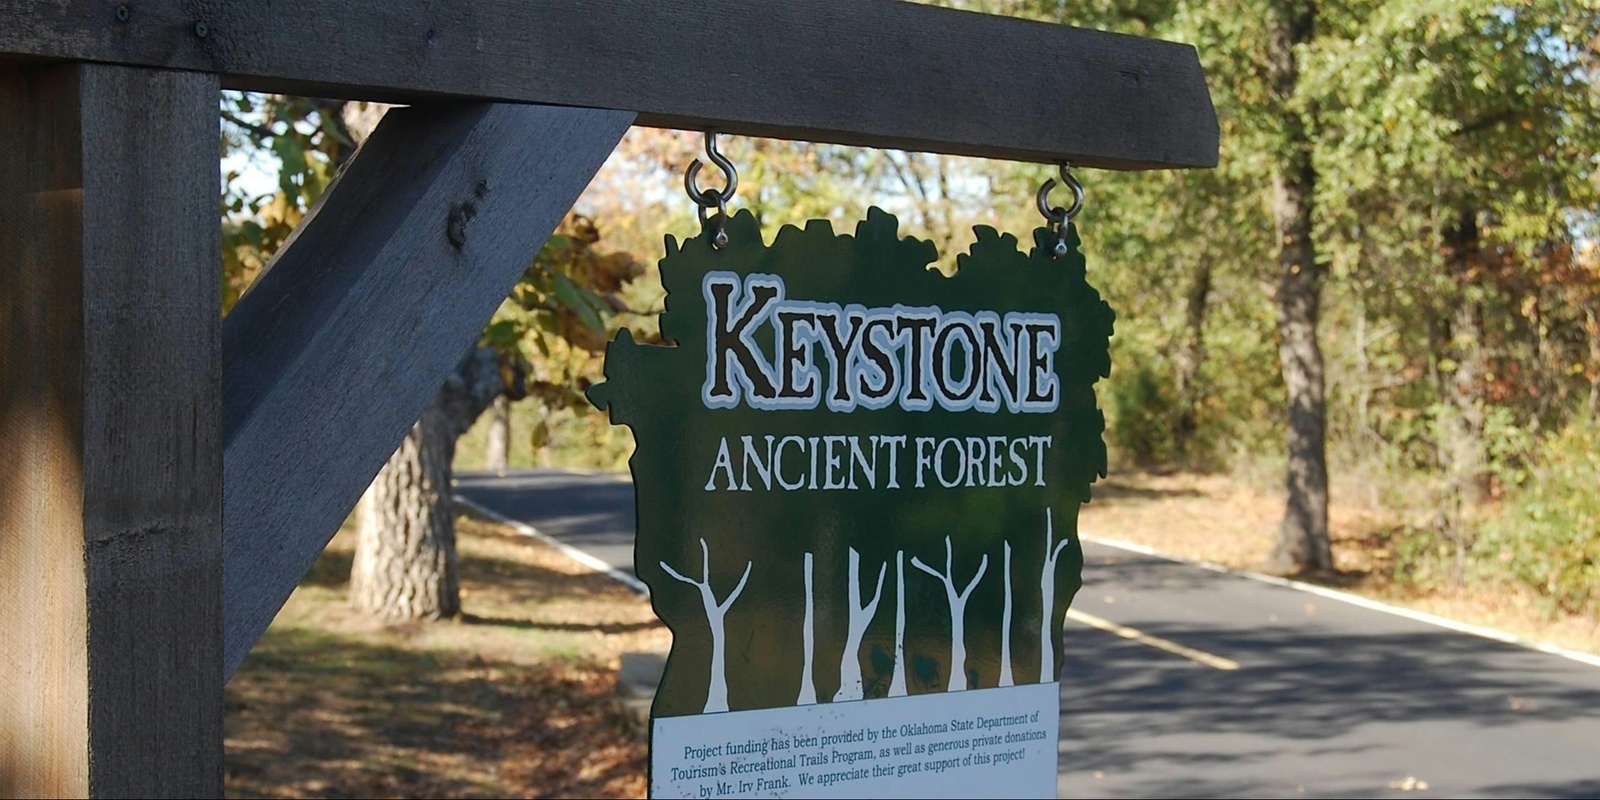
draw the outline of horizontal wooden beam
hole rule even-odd
[[[230,677],[378,472],[629,126],[631,113],[507,104],[464,103],[391,110],[292,237],[223,322],[223,665]]]
[[[282,0],[200,3],[189,0],[0,0],[0,55],[105,61],[220,73],[226,87],[405,103],[451,98],[474,98],[635,111],[640,124],[846,144],[1119,169],[1214,167],[1218,159],[1218,126],[1196,52],[1188,45],[888,0],[544,0]]]

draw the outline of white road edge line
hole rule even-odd
[[[520,534],[536,539],[552,546],[576,562],[593,570],[607,575],[647,598],[651,595],[648,586],[636,577],[612,566],[596,557],[557,540],[528,524],[510,518],[456,493],[453,497],[455,503],[471,508],[475,512],[512,528]]]
[[[1129,551],[1178,563],[1199,567],[1210,571],[1239,577],[1304,592],[1463,633],[1494,640],[1561,657],[1591,666],[1600,667],[1600,656],[1575,651],[1545,642],[1532,642],[1512,634],[1374,600],[1349,593],[1291,579],[1231,568],[1212,562],[1184,558],[1161,552],[1146,546],[1121,540],[1079,534],[1083,541]]]

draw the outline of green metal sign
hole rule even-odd
[[[1107,465],[1093,383],[1108,374],[1113,312],[1087,282],[1076,234],[1069,230],[1067,254],[1053,258],[1056,232],[1041,228],[1026,253],[1012,237],[983,226],[951,278],[929,268],[937,255],[933,243],[899,235],[897,219],[874,207],[852,235],[836,234],[825,220],[783,229],[769,247],[749,211],[727,220],[727,244],[714,248],[708,233],[668,247],[660,270],[668,295],[660,327],[670,346],[640,345],[625,330],[608,346],[606,377],[590,396],[637,437],[631,465],[637,498],[636,568],[675,639],[653,710],[651,791],[658,796],[1055,795],[1062,618],[1081,581],[1082,551],[1075,533],[1077,512]]]

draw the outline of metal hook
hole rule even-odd
[[[1057,184],[1055,177],[1047,179],[1036,194],[1036,204],[1040,212],[1057,231],[1058,239],[1053,251],[1056,258],[1065,255],[1068,249],[1066,241],[1071,222],[1081,212],[1084,202],[1084,191],[1082,185],[1070,172],[1070,165],[1064,163],[1059,166],[1059,173],[1061,180],[1073,193],[1073,203],[1070,208],[1052,207],[1047,197]]]
[[[697,206],[697,214],[703,226],[707,220],[707,211],[715,207],[721,216],[718,229],[713,237],[712,244],[717,247],[725,246],[728,239],[724,228],[727,216],[726,203],[736,192],[738,184],[738,172],[734,165],[717,149],[715,132],[708,131],[705,136],[705,152],[708,159],[722,171],[726,184],[722,189],[709,188],[702,191],[697,185],[696,178],[704,164],[697,158],[690,163],[685,173],[684,184],[687,194]]]
[[[715,132],[707,132],[705,140],[705,151],[707,156],[724,174],[726,185],[722,190],[710,189],[701,191],[696,184],[696,177],[704,165],[698,157],[689,164],[685,175],[685,188],[691,199],[698,205],[709,208],[717,205],[718,198],[724,201],[731,198],[736,191],[738,183],[738,174],[734,165],[717,149]]]
[[[1080,213],[1084,202],[1084,191],[1080,182],[1071,174],[1069,165],[1064,164],[1059,167],[1060,180],[1073,192],[1074,202],[1070,208],[1052,207],[1047,197],[1057,184],[1055,177],[1047,179],[1036,194],[1036,204],[1041,214],[1050,222],[1058,225],[1070,221]]]

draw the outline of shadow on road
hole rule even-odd
[[[1538,740],[1579,743],[1599,741],[1600,671],[1505,643],[1469,636],[1314,598],[1278,597],[1305,606],[1310,599],[1321,605],[1315,613],[1272,625],[1253,617],[1229,621],[1226,610],[1239,593],[1284,591],[1170,562],[1134,557],[1096,560],[1076,607],[1089,606],[1114,592],[1118,604],[1095,608],[1131,615],[1140,631],[1239,661],[1239,671],[1218,671],[1103,632],[1068,626],[1063,681],[1063,768],[1072,773],[1073,788],[1084,788],[1083,776],[1099,773],[1122,775],[1121,792],[1147,796],[1229,796],[1283,793],[1285,781],[1265,779],[1261,772],[1276,772],[1288,752],[1307,763],[1344,764],[1376,776],[1352,796],[1372,796],[1415,770],[1438,787],[1492,796],[1594,797],[1600,780],[1558,780],[1575,769],[1592,774],[1592,764],[1572,764],[1573,752],[1554,748],[1540,765]],[[1169,603],[1222,610],[1201,619],[1162,619],[1138,600],[1158,593]],[[1484,745],[1520,742],[1528,753]],[[1293,789],[1295,769],[1279,773]],[[1328,796],[1341,796],[1336,787],[1316,787]],[[1155,776],[1187,775],[1179,781]]]

